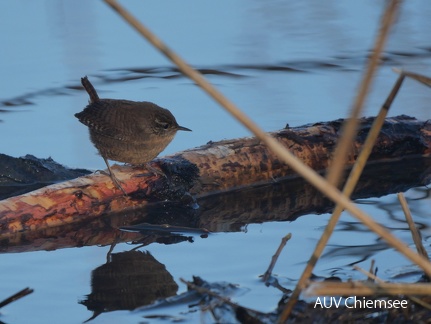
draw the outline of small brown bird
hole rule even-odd
[[[78,120],[89,128],[90,138],[107,165],[109,175],[116,186],[126,194],[111,169],[107,159],[137,165],[146,164],[148,169],[155,170],[147,164],[152,160],[170,143],[178,130],[191,131],[190,129],[178,125],[175,118],[170,111],[150,102],[138,102],[125,100],[107,99],[101,99],[86,76],[80,80],[90,97],[89,103],[82,112],[75,114]]]

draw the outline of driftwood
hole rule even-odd
[[[109,245],[115,242],[132,242],[146,245],[155,242],[167,244],[190,240],[198,234],[205,234],[204,228],[211,232],[234,232],[243,230],[246,224],[270,221],[291,221],[303,215],[330,212],[334,205],[318,191],[300,177],[285,180],[203,197],[198,198],[199,208],[192,208],[180,202],[155,202],[138,207],[93,217],[83,217],[83,221],[55,227],[46,227],[39,230],[0,234],[0,251],[11,253],[97,245]],[[431,172],[431,158],[418,157],[382,163],[372,163],[366,167],[353,195],[354,199],[380,196],[407,190],[427,183]],[[117,230],[127,227],[128,231]],[[177,230],[186,227],[187,231]],[[195,229],[194,233],[189,234],[191,229]],[[168,229],[165,224],[171,225]]]
[[[27,155],[19,158],[13,157],[0,153],[0,200],[26,193],[51,184],[72,179],[92,173],[91,171],[80,169],[71,169],[57,163],[50,158],[44,159],[39,159],[31,155]]]
[[[53,185],[19,196],[0,201],[0,234],[10,235],[17,232],[85,222],[102,215],[132,211],[138,208],[144,208],[158,201],[178,201],[185,205],[193,205],[194,201],[190,194],[198,199],[198,203],[207,196],[240,188],[272,183],[297,176],[290,168],[282,163],[254,137],[216,142],[195,149],[184,151],[169,157],[160,159],[156,163],[168,177],[150,174],[145,169],[129,166],[115,166],[115,172],[128,194],[126,198],[106,175],[96,174]],[[431,125],[407,116],[401,116],[387,119],[370,157],[370,161],[379,162],[387,162],[408,157],[429,155],[431,148]],[[294,128],[288,128],[272,134],[306,164],[320,172],[327,168],[332,151],[336,143],[343,119],[331,122],[312,124]],[[362,120],[360,131],[356,140],[353,144],[347,165],[353,164],[373,120],[369,118]],[[127,225],[123,221],[119,226]]]

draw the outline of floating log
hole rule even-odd
[[[71,169],[57,163],[50,158],[46,159],[39,159],[32,155],[27,155],[19,158],[13,157],[0,153],[0,200],[15,196],[44,187],[51,184],[72,179],[92,173],[91,171],[80,169]]]
[[[201,147],[181,152],[169,157],[159,159],[154,163],[164,171],[166,177],[149,173],[144,169],[132,166],[115,166],[115,173],[128,195],[124,196],[106,175],[94,174],[43,188],[23,195],[10,198],[0,202],[0,233],[13,233],[82,222],[103,215],[141,208],[151,203],[161,201],[179,201],[185,204],[195,204],[191,194],[198,199],[217,193],[274,182],[297,176],[291,168],[284,164],[257,139],[253,137],[239,139],[211,142]],[[386,120],[379,137],[370,157],[370,161],[383,163],[408,157],[429,155],[431,148],[431,124],[408,116],[398,116]],[[308,125],[292,128],[287,128],[271,134],[306,164],[317,171],[324,171],[329,164],[331,154],[337,141],[343,120]],[[353,165],[374,118],[366,118],[361,121],[359,133],[356,140],[352,145],[352,151],[347,161],[347,166]]]
[[[123,242],[133,242],[140,245],[147,245],[155,242],[169,244],[196,239],[198,235],[205,236],[205,230],[212,232],[241,232],[247,224],[271,221],[292,221],[303,215],[326,213],[332,210],[334,204],[311,185],[301,178],[296,177],[259,186],[252,186],[238,190],[198,198],[199,208],[191,208],[181,202],[156,202],[114,213],[105,214],[95,218],[83,217],[84,221],[60,226],[44,228],[40,230],[0,234],[0,252],[5,253],[25,252],[97,245],[102,246]],[[352,196],[353,199],[376,197],[404,191],[428,182],[431,172],[431,157],[414,157],[382,163],[371,163],[366,166]],[[126,227],[127,231],[118,230]]]

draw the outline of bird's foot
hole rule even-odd
[[[116,177],[115,176],[113,173],[107,172],[103,170],[96,170],[96,172],[100,172],[99,173],[110,177],[112,181],[117,188],[122,191],[125,196],[127,196],[127,193],[121,185],[122,182]]]
[[[146,163],[145,162],[145,167],[149,172],[147,173],[137,174],[136,177],[143,177],[151,175],[158,175],[167,178],[167,175],[159,168],[153,167],[150,162]]]

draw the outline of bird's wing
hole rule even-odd
[[[126,140],[131,135],[128,131],[130,127],[120,127],[121,120],[118,120],[118,116],[116,116],[115,110],[110,110],[110,103],[104,100],[100,100],[89,104],[82,112],[75,114],[75,116],[80,122],[89,127],[90,131],[95,132],[101,135],[119,140]]]

